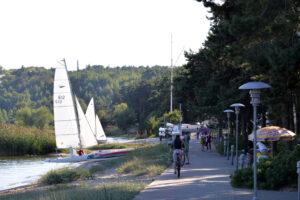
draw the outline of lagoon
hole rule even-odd
[[[37,181],[40,177],[48,172],[48,171],[68,166],[73,166],[77,163],[55,163],[45,162],[45,159],[51,157],[44,157],[32,156],[28,157],[22,156],[14,156],[12,157],[0,157],[0,191],[18,187],[28,185]]]
[[[35,182],[43,175],[52,170],[53,170],[65,167],[75,167],[79,165],[79,163],[64,163],[44,162],[48,158],[54,158],[47,156],[12,156],[10,157],[0,157],[0,191],[6,190],[14,188],[31,184]],[[107,137],[107,142],[110,143],[121,142],[125,142],[129,140],[125,138],[119,138]]]

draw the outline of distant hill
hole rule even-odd
[[[120,96],[120,90],[127,87],[136,86],[146,81],[154,82],[160,78],[169,76],[170,70],[166,67],[159,66],[147,67],[139,67],[129,66],[110,68],[99,65],[95,66],[88,66],[84,69],[77,71],[73,71],[69,72],[69,75],[73,92],[76,94],[85,109],[92,96],[95,100],[96,110],[105,110],[110,113],[113,108],[113,104],[125,101]],[[30,67],[26,68],[22,67],[21,69],[7,70],[3,70],[1,67],[1,73],[6,75],[1,75],[0,92],[0,123],[14,123],[16,119],[16,111],[24,107],[35,109],[45,105],[49,110],[53,111],[53,82],[55,69],[47,69],[40,67]]]

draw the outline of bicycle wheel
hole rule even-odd
[[[177,156],[176,166],[178,179],[180,176],[181,162],[181,159],[178,157]]]

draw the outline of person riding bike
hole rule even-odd
[[[172,143],[171,146],[170,152],[174,151],[173,152],[173,156],[174,170],[174,174],[176,174],[176,154],[179,153],[180,159],[183,160],[183,151],[182,151],[184,148],[184,144],[182,140],[180,139],[180,135],[176,135],[176,137]]]

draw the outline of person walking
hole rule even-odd
[[[187,160],[186,164],[189,165],[190,164],[189,159],[189,143],[187,141],[186,137],[183,138],[184,148],[184,153]]]
[[[190,135],[187,131],[184,136],[184,138],[187,142],[189,144],[190,139]]]
[[[211,137],[210,133],[208,133],[207,140],[207,145],[208,151],[211,151]]]
[[[197,138],[197,140],[199,140],[200,130],[197,126],[196,132]]]
[[[205,142],[205,138],[203,134],[201,132],[200,137],[200,141],[201,149],[202,153],[204,150]]]

